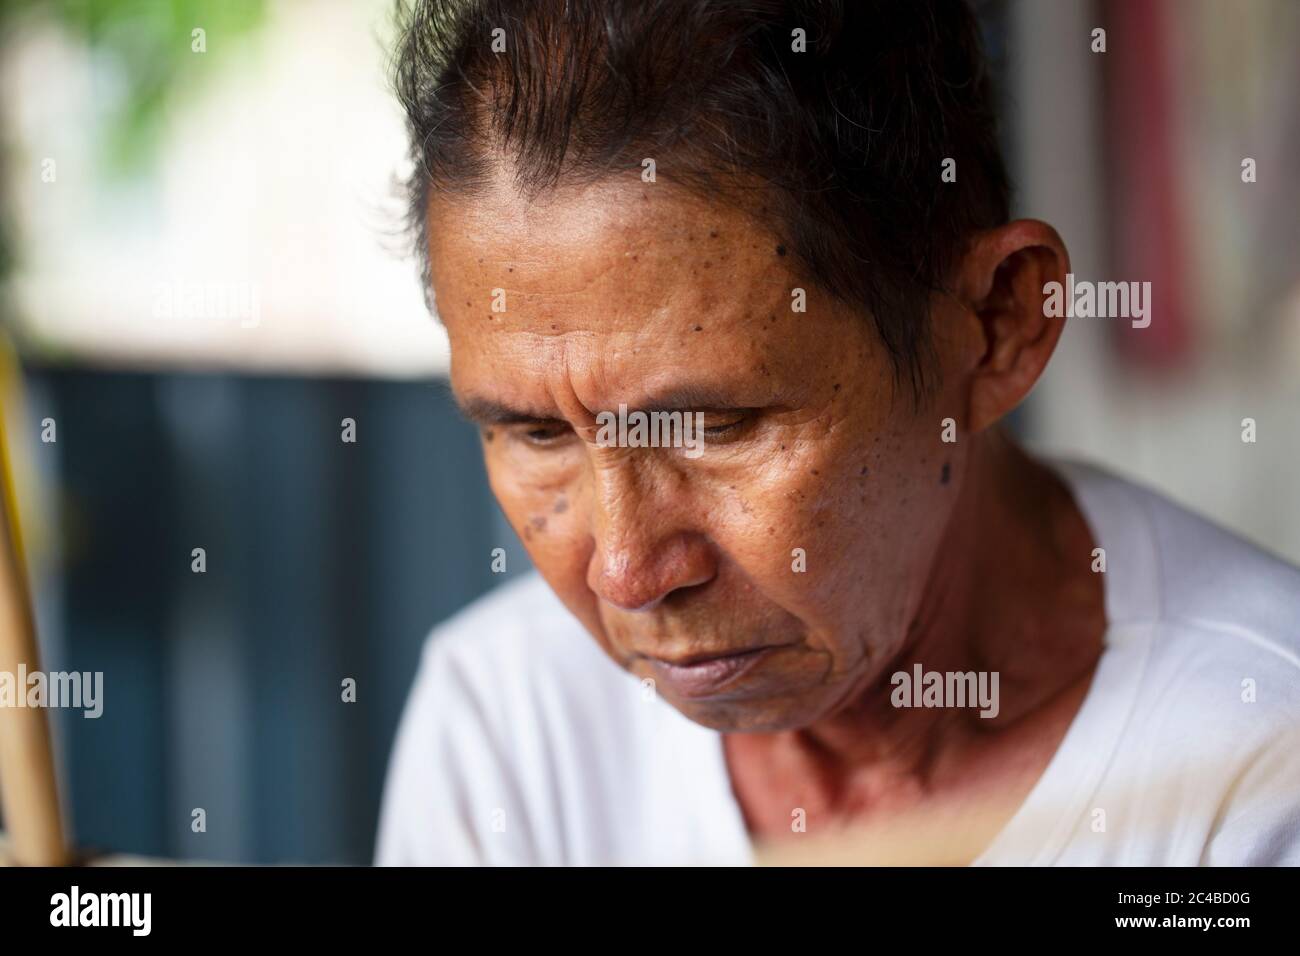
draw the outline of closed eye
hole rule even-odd
[[[705,412],[703,433],[707,439],[736,438],[753,421],[753,409],[741,409],[722,412]]]
[[[544,447],[555,445],[572,435],[572,428],[568,423],[556,420],[534,422],[518,426],[514,431],[519,439],[533,446]]]

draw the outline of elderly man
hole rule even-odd
[[[860,862],[1087,864],[1300,864],[1300,573],[1153,494],[1087,466],[1033,460],[998,427],[1041,377],[1067,320],[1044,306],[1044,290],[1070,273],[1063,240],[1042,221],[1008,221],[1008,194],[975,21],[959,0],[462,0],[424,0],[408,13],[396,69],[413,145],[412,216],[438,315],[450,334],[454,396],[480,430],[492,490],[540,572],[494,592],[436,630],[427,644],[391,761],[377,849],[378,862],[524,864],[749,863],[758,847],[796,847],[830,839]],[[632,441],[636,429],[604,427],[630,411],[698,425],[697,443]],[[490,545],[473,544],[465,559],[489,561]]]

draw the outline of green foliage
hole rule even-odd
[[[73,37],[81,39],[96,56],[111,57],[126,87],[114,115],[108,118],[102,159],[109,172],[137,171],[155,152],[168,105],[177,97],[191,90],[221,69],[224,54],[240,39],[249,36],[264,22],[267,8],[266,0],[5,0],[0,5],[0,28],[6,20],[34,17],[51,19],[61,24]],[[192,51],[192,31],[197,27],[206,31],[207,53]]]
[[[59,23],[73,38],[82,40],[94,56],[110,58],[125,85],[105,123],[100,160],[106,174],[122,174],[139,171],[155,156],[169,105],[223,68],[224,53],[256,31],[266,19],[267,0],[0,0],[0,37],[10,36],[13,24],[40,19]],[[0,202],[0,282],[15,269],[20,239],[11,216],[4,214],[7,204]],[[205,30],[206,53],[193,52],[192,32],[196,27]],[[0,291],[0,328],[12,321],[10,304]],[[4,187],[3,166],[9,159],[0,134],[0,192]]]

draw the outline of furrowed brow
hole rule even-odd
[[[541,414],[531,410],[515,408],[489,399],[470,397],[463,400],[457,398],[457,406],[462,416],[472,423],[481,426],[502,426],[506,425],[556,421],[555,415]]]
[[[637,406],[638,410],[650,413],[657,412],[686,412],[723,409],[733,407],[735,403],[732,397],[723,391],[708,387],[688,385],[674,388],[648,396]]]
[[[723,391],[712,388],[688,385],[645,396],[644,400],[628,408],[645,412],[686,412],[723,409],[735,407],[734,400]],[[479,427],[519,424],[560,422],[564,420],[552,412],[544,413],[532,409],[518,408],[484,397],[470,396],[463,399],[457,398],[456,403],[462,416]]]

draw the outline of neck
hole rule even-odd
[[[1105,625],[1102,581],[1091,569],[1092,537],[1069,492],[1055,475],[1034,461],[1000,433],[980,435],[971,455],[964,484],[904,646],[840,711],[791,735],[790,743],[815,757],[820,766],[876,776],[882,786],[924,787],[941,764],[956,762],[961,751],[1043,708],[1076,685],[1095,663]],[[984,719],[980,707],[895,707],[890,699],[898,686],[892,675],[904,673],[912,680],[918,664],[924,672],[974,672],[991,689],[993,672],[998,674],[998,714]]]

